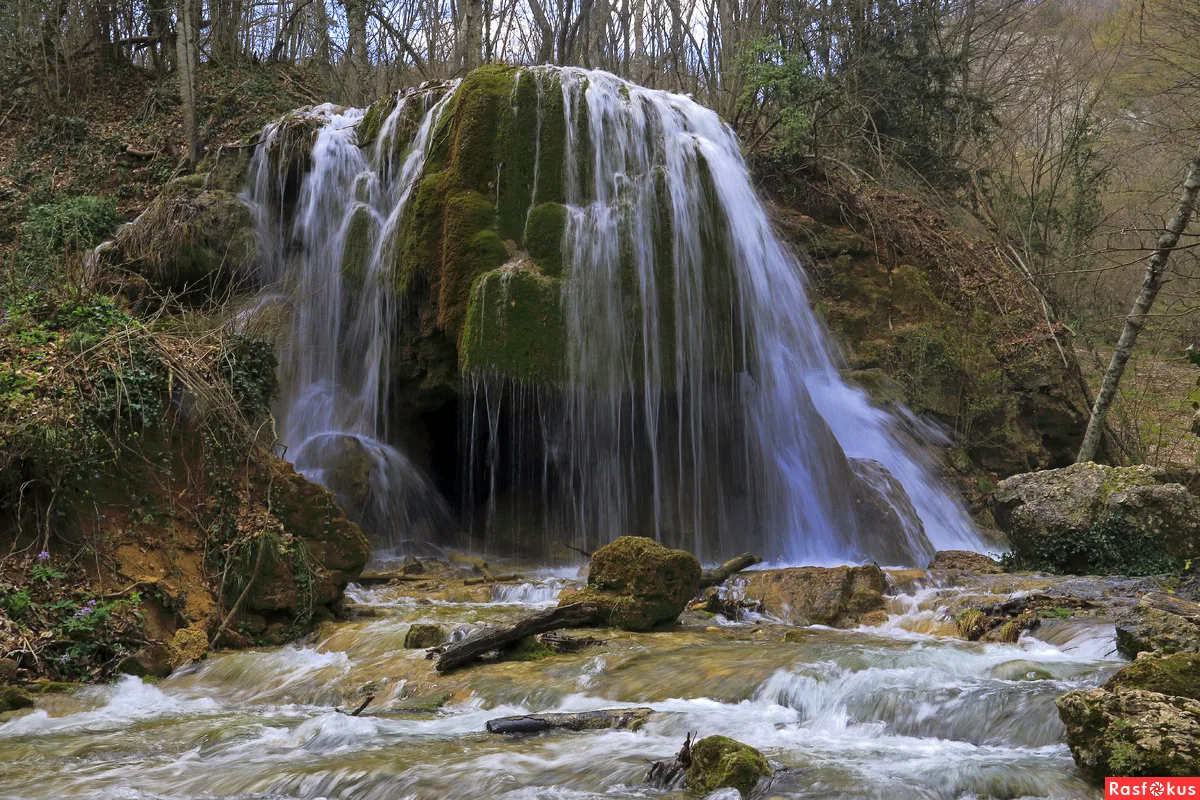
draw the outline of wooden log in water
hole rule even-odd
[[[720,584],[736,573],[762,562],[762,559],[751,553],[744,553],[726,562],[716,569],[703,571],[699,586],[700,590]]]
[[[477,659],[486,654],[530,636],[566,628],[582,627],[599,623],[602,617],[599,607],[588,603],[572,603],[532,614],[514,622],[480,629],[460,641],[447,646],[438,659],[436,666],[438,673],[444,673]]]
[[[484,584],[522,581],[524,579],[522,575],[518,573],[512,573],[493,576],[490,575],[468,578],[463,581],[465,586]]]
[[[605,710],[571,713],[552,713],[505,717],[489,720],[486,724],[487,732],[498,734],[523,734],[540,733],[552,730],[584,731],[589,730],[614,729],[637,731],[654,712],[650,707],[635,708]]]

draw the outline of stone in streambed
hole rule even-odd
[[[1055,702],[1066,729],[1066,739],[1078,767],[1086,776],[1098,782],[1106,776],[1192,776],[1200,774],[1200,701],[1151,691],[1119,688],[1115,691],[1105,688],[1089,691],[1073,691],[1062,696]]]
[[[439,646],[445,642],[446,634],[442,626],[435,624],[413,624],[405,634],[404,647],[408,649],[425,649]]]
[[[1185,616],[1155,605],[1154,595],[1147,595],[1137,604],[1119,613],[1116,619],[1116,640],[1118,652],[1132,659],[1142,652],[1157,652],[1168,653],[1200,651],[1200,626],[1192,619],[1200,619],[1200,604],[1192,603],[1175,597],[1171,605],[1176,609],[1194,607],[1196,616]]]
[[[117,673],[132,675],[140,677],[165,677],[172,672],[172,661],[170,649],[166,645],[155,643],[142,648],[136,652],[122,659],[117,668]]]
[[[12,658],[0,658],[0,686],[10,684],[16,679],[18,670],[18,664]]]
[[[15,686],[4,686],[0,688],[0,713],[32,707],[34,705],[34,701],[30,694],[23,689]]]
[[[772,770],[766,758],[755,748],[724,736],[710,736],[693,744],[690,751],[691,762],[686,771],[685,788],[695,791],[710,792],[726,788],[736,789],[743,797],[748,796],[761,779],[772,775]]]
[[[853,627],[866,620],[876,622],[877,612],[883,611],[887,580],[882,570],[874,564],[856,567],[844,566],[831,568],[805,567],[746,572],[745,597],[762,601],[767,612],[795,624],[819,624],[842,628]]]
[[[561,598],[560,605],[583,603],[594,604],[601,610],[602,621],[627,630],[640,631],[677,619],[698,591],[702,569],[696,558],[685,551],[669,549],[647,537],[624,536],[595,551],[591,558],[587,585],[584,589]]]
[[[932,571],[948,571],[952,570],[977,574],[999,574],[1003,572],[1000,563],[986,555],[972,551],[958,550],[937,551],[928,569]]]
[[[1200,700],[1200,655],[1193,652],[1162,656],[1142,655],[1132,664],[1116,672],[1103,687],[1108,690],[1137,689],[1196,700]]]

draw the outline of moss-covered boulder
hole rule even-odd
[[[1111,677],[1104,687],[1110,690],[1137,689],[1169,695],[1200,700],[1200,653],[1178,653],[1171,655],[1140,657],[1132,664],[1120,670]]]
[[[561,281],[540,275],[517,264],[483,274],[476,280],[460,345],[460,364],[464,372],[502,375],[527,383],[559,383],[565,378],[566,326],[563,313]]]
[[[0,713],[32,707],[35,701],[28,692],[19,687],[13,686],[0,686]]]
[[[745,597],[762,601],[767,612],[794,624],[819,624],[842,628],[853,627],[865,620],[872,621],[879,618],[884,609],[887,580],[883,571],[874,564],[856,567],[842,566],[833,568],[805,567],[746,572]]]
[[[433,624],[418,623],[410,626],[409,630],[405,633],[404,647],[410,649],[425,649],[439,646],[446,641],[446,631],[441,625]]]
[[[111,265],[131,271],[145,278],[154,290],[203,299],[208,293],[252,276],[257,262],[257,248],[250,211],[233,191],[204,188],[204,175],[192,175],[168,183],[146,210],[131,223],[118,231],[113,243],[102,251],[104,259]]]
[[[1098,782],[1106,776],[1192,776],[1200,774],[1200,700],[1137,689],[1121,689],[1114,691],[1103,688],[1090,691],[1076,691],[1065,694],[1056,701],[1060,717],[1066,728],[1066,739],[1076,763],[1085,775]]]
[[[1015,559],[1022,568],[1067,573],[1145,575],[1181,569],[1186,561],[1200,556],[1200,498],[1179,480],[1191,482],[1192,478],[1177,471],[1148,466],[1108,467],[1088,462],[1060,469],[1018,475],[1004,480],[995,488],[993,509],[994,519],[1009,539]]]
[[[709,736],[695,743],[690,750],[690,763],[685,774],[685,788],[699,792],[711,792],[721,789],[735,789],[744,797],[748,797],[761,779],[771,776],[773,772],[766,758],[755,748],[724,736]]]
[[[688,552],[669,549],[647,537],[624,536],[595,551],[591,557],[587,587],[561,599],[560,605],[571,603],[592,603],[600,608],[604,619],[611,624],[627,630],[647,630],[658,624],[675,620],[698,591],[702,569],[697,559]]]

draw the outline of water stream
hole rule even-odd
[[[388,587],[351,587],[351,598],[388,616],[326,625],[307,643],[265,650],[219,653],[154,685],[133,677],[68,696],[44,698],[37,710],[0,726],[0,796],[26,798],[320,798],[369,799],[686,797],[682,792],[652,792],[642,785],[649,761],[673,757],[688,732],[729,735],[761,749],[780,771],[764,796],[795,798],[1091,798],[1100,794],[1079,778],[1065,744],[1052,700],[1067,689],[1095,685],[1120,664],[1113,652],[1113,627],[1101,620],[1054,621],[1014,644],[976,644],[926,632],[942,603],[963,590],[923,590],[894,598],[888,624],[856,630],[800,629],[800,641],[784,642],[780,623],[734,624],[688,619],[677,629],[639,635],[603,630],[604,647],[538,661],[490,664],[438,678],[421,651],[399,649],[410,623],[437,621],[459,630],[512,617],[549,601],[572,579],[560,571],[527,584],[495,589],[492,602],[433,602],[405,597]],[[647,704],[658,712],[644,729],[511,738],[483,733],[487,719],[527,711],[596,709]],[[451,700],[439,710],[350,717],[334,709],[356,707],[364,685],[374,685],[373,709],[392,709],[407,696],[447,692]]]

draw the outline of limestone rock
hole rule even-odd
[[[995,490],[993,512],[997,522],[1010,541],[1014,555],[1023,568],[1080,574],[1151,574],[1179,568],[1186,559],[1200,557],[1200,498],[1181,481],[1192,482],[1192,477],[1177,470],[1145,466],[1111,467],[1085,463],[1054,470],[1017,475],[1001,482]]]
[[[1200,701],[1137,689],[1110,690],[1098,689],[1090,691],[1075,691],[1064,695],[1056,701],[1060,717],[1066,727],[1066,740],[1082,773],[1099,782],[1104,776],[1193,776],[1200,773]]]
[[[672,550],[647,537],[624,536],[597,550],[591,557],[587,587],[562,599],[560,605],[567,603],[594,603],[602,609],[606,620],[619,627],[629,630],[646,630],[660,623],[675,620],[697,592],[702,571],[700,564],[692,554],[679,550]]]
[[[172,666],[177,668],[206,658],[208,651],[208,635],[204,628],[198,625],[194,625],[177,631],[169,645],[170,661]]]
[[[439,646],[445,642],[446,636],[443,626],[435,624],[413,624],[405,634],[404,647],[410,649],[425,649]]]
[[[686,772],[685,787],[693,791],[710,792],[725,788],[734,788],[744,797],[749,796],[760,779],[771,776],[772,770],[766,758],[755,748],[724,736],[709,736],[693,744],[690,752],[691,762]]]
[[[1117,691],[1128,689],[1137,689],[1196,700],[1200,700],[1200,655],[1192,652],[1161,656],[1143,655],[1132,664],[1116,672],[1103,687],[1108,690]]]
[[[172,670],[172,654],[170,648],[160,643],[154,643],[142,648],[136,652],[124,658],[117,666],[117,672],[140,677],[166,677]]]
[[[843,628],[858,625],[866,614],[883,610],[887,579],[882,570],[874,564],[856,567],[844,566],[832,568],[805,567],[745,572],[747,580],[744,589],[745,597],[762,601],[767,612],[795,624],[820,624]]]
[[[6,685],[13,682],[17,676],[18,668],[17,662],[10,658],[0,658],[0,686]]]
[[[937,551],[928,568],[929,570],[942,571],[954,570],[978,574],[1001,574],[1003,570],[999,562],[989,556],[971,551],[957,550]]]
[[[1157,652],[1168,653],[1200,651],[1200,625],[1187,617],[1155,606],[1152,596],[1147,596],[1137,604],[1119,613],[1116,619],[1116,638],[1118,651],[1127,657],[1134,658],[1141,652]],[[1195,608],[1200,612],[1200,604],[1192,604]],[[1187,601],[1176,599],[1176,603],[1182,604]]]

